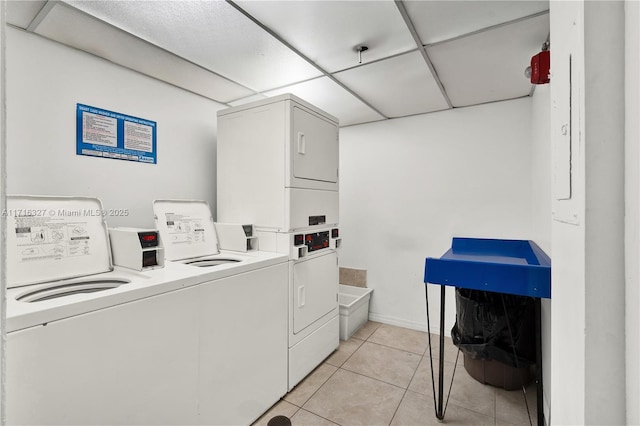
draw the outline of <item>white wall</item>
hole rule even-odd
[[[602,2],[586,1],[585,6],[585,95],[586,211],[586,309],[586,420],[588,424],[621,424],[626,421],[625,384],[625,321],[624,224],[624,1]]]
[[[216,147],[216,111],[224,106],[212,101],[134,72],[88,54],[13,28],[7,28],[7,35],[7,121],[8,193],[43,195],[72,195],[95,196],[102,199],[104,209],[130,209],[129,217],[107,217],[108,226],[153,226],[152,200],[162,198],[202,199],[209,202],[215,215],[216,185],[215,181]],[[75,118],[76,102],[151,120],[157,122],[157,165],[75,155]]]
[[[553,256],[551,250],[551,156],[550,129],[550,85],[537,85],[532,99],[531,134],[532,138],[531,167],[532,174],[531,185],[531,198],[532,230],[531,237],[552,259],[553,265]],[[543,377],[544,409],[546,419],[550,418],[551,370],[551,299],[541,299]]]
[[[640,3],[635,0],[626,0],[625,5],[625,20],[626,24],[625,47],[626,62],[625,73],[625,133],[625,210],[626,216],[625,229],[626,247],[625,266],[626,272],[625,307],[626,351],[626,395],[627,425],[640,424],[640,277],[640,132],[640,126],[638,120],[640,113],[640,81],[638,77],[640,73],[640,33],[638,23],[640,19]]]
[[[374,289],[370,307],[371,319],[426,331],[426,324],[423,277],[425,257],[439,257],[450,248],[452,236],[530,239],[532,234],[531,197],[531,98],[516,100],[343,128],[340,133],[341,184],[340,189],[341,227],[343,246],[340,255],[340,266],[368,269],[368,286]],[[432,331],[439,331],[439,289],[430,285],[430,310],[432,314]],[[448,292],[446,328],[448,334],[455,318],[454,292]]]
[[[6,132],[5,97],[6,93],[5,52],[6,41],[5,28],[6,1],[0,0],[0,211],[4,211],[6,204]],[[5,327],[6,309],[6,259],[5,255],[6,237],[6,222],[3,214],[0,218],[0,425],[4,425],[6,420],[5,411],[5,407],[6,399],[5,395],[6,347],[6,331]]]
[[[551,127],[552,147],[561,147],[567,140],[562,130],[566,123],[570,129],[572,152],[572,194],[569,200],[553,200],[552,248],[553,252],[552,285],[552,367],[551,422],[555,424],[625,424],[625,414],[624,249],[624,73],[624,19],[622,2],[551,2],[551,31],[552,73],[551,86],[552,118]],[[559,167],[568,160],[561,152],[553,151],[554,176],[559,176]],[[554,192],[562,179],[554,182]]]
[[[531,200],[532,239],[551,257],[551,154],[550,131],[550,84],[536,85],[532,101],[531,124],[531,174]]]

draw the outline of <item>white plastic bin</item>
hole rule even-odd
[[[373,290],[371,289],[339,284],[339,301],[340,339],[346,341],[368,320],[370,296]]]

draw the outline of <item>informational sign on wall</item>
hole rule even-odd
[[[76,130],[77,138],[76,151],[77,155],[83,155],[156,164],[157,158],[156,122],[77,103],[76,118]]]

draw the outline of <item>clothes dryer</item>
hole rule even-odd
[[[289,348],[288,385],[290,390],[339,346],[338,292],[338,263],[336,250],[339,246],[338,227],[339,217],[339,154],[338,119],[290,93],[218,111],[217,194],[217,220],[228,222],[254,223],[261,249],[289,255],[289,329],[288,344]]]

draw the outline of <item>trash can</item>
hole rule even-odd
[[[530,297],[456,288],[456,322],[451,331],[452,341],[463,352],[465,369],[476,380],[509,390],[517,389],[529,383],[532,377],[531,369],[535,362],[535,299]]]

